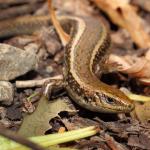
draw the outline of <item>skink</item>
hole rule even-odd
[[[100,61],[100,66],[102,66],[110,44],[110,39],[106,29],[104,25],[98,20],[94,19],[91,17],[84,17],[86,18],[64,16],[59,19],[66,32],[70,34],[71,38],[70,42],[67,44],[65,52],[64,61],[65,59],[64,66],[64,79],[65,87],[67,91],[69,96],[77,103],[81,106],[87,109],[95,112],[110,113],[130,112],[134,109],[134,105],[128,97],[124,93],[119,90],[112,87],[102,82],[98,79],[94,73],[96,64]],[[7,37],[20,34],[28,34],[33,32],[37,30],[44,25],[49,24],[50,20],[48,16],[36,16],[32,17],[19,18],[15,20],[9,21],[4,21],[0,23],[0,38]]]

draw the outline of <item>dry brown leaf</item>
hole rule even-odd
[[[135,108],[134,112],[135,114],[134,115],[139,121],[144,122],[148,122],[146,121],[150,120],[150,102],[146,102],[143,104],[135,103]]]
[[[136,5],[138,5],[143,9],[150,12],[150,0],[132,0],[132,3]]]
[[[54,5],[55,5],[57,9],[63,12],[68,12],[70,14],[84,16],[91,16],[92,12],[93,14],[93,9],[91,6],[90,8],[89,1],[85,0],[57,0],[59,1],[54,1]]]
[[[150,47],[150,37],[144,30],[142,23],[143,21],[141,17],[140,18],[136,12],[135,6],[134,8],[130,3],[129,5],[129,0],[104,0],[92,0],[98,7],[108,14],[112,21],[116,24],[126,29],[127,29],[131,36],[133,40],[139,47],[144,48]]]
[[[132,147],[136,147],[136,149],[141,150],[149,150],[150,146],[149,148],[150,142],[149,138],[148,134],[149,136],[149,131],[147,130],[149,130],[146,126],[146,130],[144,127],[145,132],[144,130],[144,133],[142,132],[141,131],[138,127],[134,127],[141,132],[138,133],[140,134],[130,134],[128,140],[128,144],[127,142],[128,146]],[[143,127],[142,124],[141,127]],[[148,133],[145,133],[146,132]]]
[[[115,54],[110,55],[109,59],[109,63],[112,64],[118,64],[118,67],[117,65],[116,70],[118,70],[118,71],[126,73],[133,77],[140,78],[142,78],[142,80],[146,80],[147,82],[147,84],[150,79],[150,50],[148,50],[145,56],[141,57],[126,55],[127,56],[123,56],[113,55]]]
[[[107,134],[105,134],[105,140],[108,146],[113,150],[128,150],[126,146],[121,144],[114,140],[114,138]]]

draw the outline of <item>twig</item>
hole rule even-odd
[[[26,88],[29,87],[27,88],[31,87],[29,88],[34,87],[40,87],[47,81],[53,80],[51,81],[56,80],[62,80],[63,78],[63,76],[61,75],[57,75],[59,76],[50,77],[39,80],[34,80],[20,81],[16,81],[16,87],[19,88]]]

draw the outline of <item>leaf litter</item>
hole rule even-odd
[[[114,82],[114,86],[125,87],[135,93],[142,95],[149,96],[150,91],[148,86],[149,84],[149,50],[150,42],[148,33],[144,29],[143,24],[148,16],[142,9],[134,3],[134,7],[128,0],[119,1],[115,0],[111,1],[91,0],[94,4],[86,0],[81,1],[79,0],[73,1],[75,0],[57,0],[55,3],[57,9],[65,12],[69,8],[68,12],[72,14],[76,13],[80,15],[80,13],[93,16],[103,19],[112,30],[110,30],[111,34],[116,33],[120,34],[122,29],[123,30],[124,38],[122,36],[116,37],[118,36],[112,38],[113,46],[113,55],[112,64],[116,63],[115,71],[119,71],[118,75],[119,79],[119,85],[116,85],[118,82]],[[89,112],[79,107],[75,107],[80,111],[76,114],[72,115],[65,114],[61,115],[61,112],[64,112],[66,107],[67,112],[72,111],[64,101],[64,98],[60,98],[63,100],[56,100],[56,105],[53,101],[47,102],[45,100],[44,104],[40,101],[34,113],[26,116],[21,127],[23,127],[26,132],[22,133],[27,136],[32,135],[43,134],[49,129],[53,132],[58,132],[60,129],[54,131],[54,126],[63,127],[67,130],[75,129],[86,126],[91,123],[95,125],[99,124],[102,128],[100,135],[87,139],[76,141],[75,144],[78,148],[82,147],[82,149],[93,148],[96,144],[96,148],[109,149],[129,149],[137,148],[142,149],[149,149],[148,145],[150,145],[149,138],[150,133],[149,124],[149,102],[136,102],[135,114],[125,115],[123,119],[119,119],[118,115],[106,115]],[[40,38],[37,40],[31,37],[26,37],[24,43],[26,48],[35,50],[40,59],[40,67],[36,70],[37,72],[36,76],[28,74],[21,79],[24,79],[30,80],[41,79],[61,74],[62,62],[63,57],[60,57],[60,46],[54,46],[51,44],[58,42],[47,43],[46,46],[44,45],[39,44]],[[19,91],[16,95],[14,102],[22,104],[21,100],[28,97],[24,90]],[[9,127],[13,126],[6,114],[5,116],[1,122],[8,120]],[[52,72],[47,72],[47,66],[52,66]],[[137,52],[140,48],[143,54],[138,56]],[[103,13],[108,14],[110,19],[103,17]],[[138,12],[138,8],[144,15],[140,17],[141,14]],[[119,53],[115,53],[115,48],[120,50]],[[34,122],[30,121],[35,117],[32,118],[32,115],[36,117]],[[13,44],[19,46],[16,39]],[[39,46],[33,46],[32,41],[36,43]],[[55,60],[56,55],[59,60],[57,64]],[[42,38],[42,44],[43,44],[44,39],[47,39],[47,34],[46,37]],[[47,11],[44,5],[41,10]],[[52,53],[51,52],[50,48],[46,48],[52,45]],[[7,41],[7,43],[11,43],[12,38]],[[53,107],[49,111],[48,106],[51,108],[51,103]],[[16,127],[17,121],[13,123]],[[22,125],[26,122],[29,125]],[[32,44],[28,46],[28,41]],[[21,94],[24,96],[16,97]],[[100,7],[100,9],[94,7],[96,6]],[[117,28],[117,30],[113,30],[113,28]],[[34,92],[34,88],[30,90]],[[40,104],[42,108],[38,108]],[[98,120],[94,119],[98,116]],[[119,25],[117,27],[113,24]],[[119,26],[125,28],[121,29]],[[24,47],[22,44],[20,48]],[[54,107],[56,110],[52,111]],[[39,8],[38,12],[40,12]],[[121,147],[117,147],[121,145]]]

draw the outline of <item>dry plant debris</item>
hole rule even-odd
[[[150,121],[150,102],[145,102],[144,104],[136,103],[134,104],[136,105],[135,109],[133,113],[134,117],[142,122],[146,122]]]
[[[109,58],[109,63],[112,64],[110,63],[114,64],[117,64],[116,70],[117,70],[121,72],[125,73],[133,77],[141,79],[141,81],[145,79],[147,80],[147,82],[145,81],[146,83],[144,84],[150,84],[150,50],[147,50],[146,54],[144,55],[146,56],[143,56],[139,57],[135,55],[131,56],[131,55],[120,56],[112,54],[111,54]]]
[[[127,29],[131,36],[133,40],[138,46],[142,48],[146,48],[150,47],[150,37],[144,30],[142,23],[143,21],[141,17],[140,18],[136,11],[136,8],[130,4],[128,3],[131,1],[127,0],[110,0],[112,1],[106,0],[90,0],[94,2],[95,2],[98,7],[106,13],[107,13],[113,22],[118,25],[126,29]]]
[[[150,1],[148,0],[131,0],[131,1],[134,5],[138,5],[139,6],[143,9],[149,12],[150,12]]]
[[[148,18],[150,17],[144,10],[148,11],[149,7],[146,3],[148,3],[148,0],[111,0],[113,1],[105,0],[55,0],[54,3],[60,15],[64,13],[74,15],[90,16],[104,20],[107,27],[110,28],[110,32],[112,39],[113,50],[108,63],[113,64],[116,67],[112,70],[118,71],[125,74],[115,73],[105,74],[106,81],[116,87],[125,87],[134,93],[138,93],[139,95],[131,95],[138,100],[142,99],[143,102],[135,102],[136,104],[135,111],[130,114],[109,115],[93,113],[86,110],[76,105],[75,108],[70,107],[65,97],[61,97],[55,101],[39,100],[42,91],[41,87],[45,81],[58,78],[57,77],[63,78],[61,77],[62,72],[63,54],[62,45],[53,27],[44,27],[33,35],[19,36],[7,39],[2,42],[21,48],[23,52],[33,52],[39,60],[38,63],[38,67],[26,74],[24,74],[18,78],[15,77],[13,81],[9,81],[14,85],[14,97],[12,106],[0,106],[0,125],[15,130],[20,126],[23,113],[29,113],[25,118],[19,132],[20,133],[26,136],[40,135],[46,132],[51,133],[61,132],[63,133],[69,130],[77,129],[91,125],[94,126],[100,126],[100,130],[98,134],[90,138],[75,141],[65,145],[74,147],[80,149],[95,149],[112,150],[149,149],[150,142],[149,105],[146,97],[143,98],[141,95],[149,96],[150,94],[150,64],[150,49],[150,38],[147,32],[150,30],[148,25],[145,32],[143,22],[149,22]],[[0,0],[0,12],[5,12],[6,16],[2,15],[2,20],[25,14],[31,15],[34,14],[48,14],[48,7],[44,0],[6,0],[5,2]],[[91,1],[93,2],[110,17],[108,22],[108,18],[96,9]],[[23,8],[25,8],[19,15],[17,11]],[[141,55],[137,54],[139,50],[143,51]],[[51,149],[57,149],[55,146]],[[15,10],[11,14],[11,10]],[[114,27],[114,24],[119,25]],[[39,102],[37,107],[38,100]]]
[[[19,134],[24,136],[27,137],[33,136],[44,135],[45,132],[51,128],[49,122],[52,118],[59,117],[59,113],[62,111],[75,112],[75,110],[68,100],[64,98],[65,99],[56,99],[50,102],[49,102],[47,98],[43,96],[40,100],[36,109],[32,114],[28,115],[24,118],[23,122],[18,132]],[[32,125],[32,129],[31,127]]]

